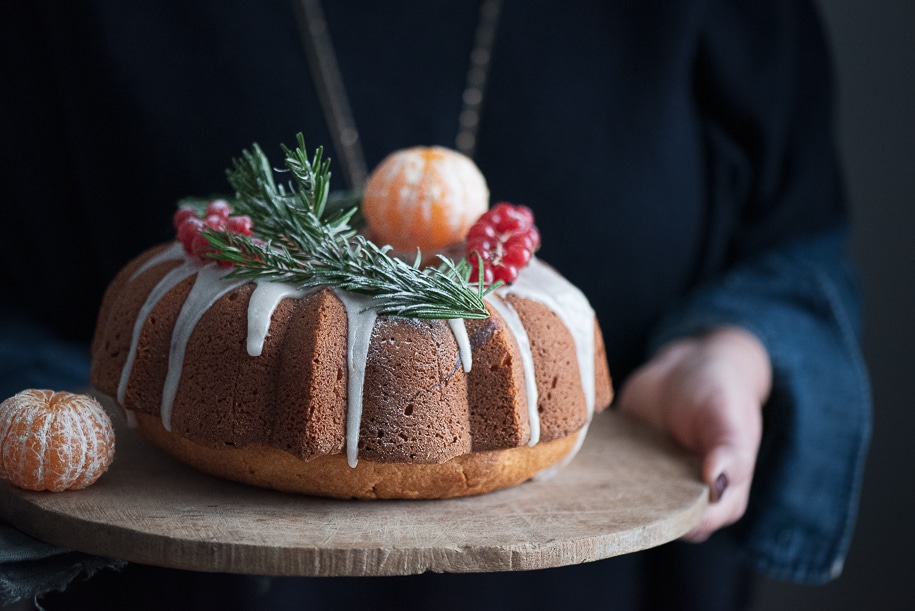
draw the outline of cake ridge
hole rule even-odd
[[[264,343],[269,333],[272,314],[281,301],[286,298],[301,299],[314,292],[318,289],[299,289],[287,283],[271,282],[256,280],[254,290],[250,297],[247,316],[248,328],[246,343],[246,349],[249,356],[256,357],[261,355]]]
[[[164,428],[171,432],[171,425],[173,406],[183,370],[185,352],[191,335],[200,319],[220,297],[241,286],[250,282],[246,280],[231,280],[224,278],[231,270],[227,268],[222,268],[216,264],[205,264],[198,269],[194,284],[184,302],[179,313],[173,329],[167,373],[163,389],[160,411]]]
[[[123,367],[117,391],[117,399],[122,405],[125,399],[127,387],[137,353],[138,345],[142,330],[145,325],[149,315],[162,298],[173,288],[197,272],[199,267],[191,266],[192,262],[186,261],[185,263],[169,271],[160,282],[155,285],[141,308],[133,327],[133,333],[130,348],[128,352],[127,359]]]
[[[529,446],[533,446],[540,442],[540,421],[538,409],[538,393],[535,376],[532,351],[529,338],[518,313],[507,300],[500,298],[491,298],[487,296],[484,301],[492,306],[505,322],[517,345],[521,359],[529,419],[530,433]]]
[[[497,289],[496,293],[510,294],[536,301],[546,306],[559,316],[571,334],[575,343],[580,376],[585,395],[589,418],[593,415],[595,408],[595,378],[594,355],[595,351],[594,328],[595,313],[583,293],[554,269],[534,256],[526,268],[520,271],[516,283]]]

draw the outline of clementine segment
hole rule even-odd
[[[425,252],[435,251],[464,239],[469,229],[488,207],[489,192],[484,178],[472,160],[458,152],[440,147],[415,147],[395,152],[385,158],[368,179],[363,200],[363,212],[374,240],[401,250],[411,251],[419,248]]]
[[[0,477],[19,487],[31,490],[63,491],[85,488],[95,482],[107,469],[113,460],[115,444],[113,428],[109,416],[97,401],[91,397],[64,392],[28,389],[0,403]]]

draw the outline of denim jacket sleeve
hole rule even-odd
[[[836,229],[764,253],[734,268],[718,282],[710,283],[671,310],[652,335],[653,350],[674,339],[721,325],[739,325],[755,334],[767,348],[773,367],[773,392],[763,409],[764,425],[763,438],[747,514],[730,530],[755,567],[775,578],[808,583],[825,582],[840,575],[853,532],[871,426],[871,402],[869,382],[858,342],[860,308],[856,279],[844,251],[845,231]]]

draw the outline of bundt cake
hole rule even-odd
[[[256,146],[228,173],[237,195],[232,207],[250,215],[232,216],[225,201],[210,202],[205,209],[181,208],[175,218],[179,239],[143,253],[119,272],[104,295],[92,348],[92,383],[99,392],[112,396],[140,434],[186,463],[215,475],[275,489],[342,498],[442,498],[478,494],[518,484],[573,457],[595,412],[607,407],[613,394],[600,330],[585,296],[553,269],[533,256],[509,284],[489,283],[499,260],[479,239],[474,242],[473,269],[466,258],[456,264],[446,257],[439,268],[408,264],[349,228],[352,211],[337,214],[326,210],[326,165],[318,152],[310,163],[300,150],[285,152],[296,183],[280,189],[269,176],[244,181],[268,166]],[[342,246],[344,263],[331,275],[310,247],[298,233],[307,222],[320,223]],[[432,303],[440,284],[410,302],[409,286],[431,280],[452,284],[478,302],[475,309]],[[518,228],[513,208],[501,203],[487,213],[489,226]],[[337,277],[354,265],[366,266],[373,282]],[[286,206],[312,221],[289,220]],[[400,288],[392,292],[377,288],[389,280]],[[531,234],[525,211],[521,229]]]

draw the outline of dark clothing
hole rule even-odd
[[[616,386],[663,341],[718,324],[739,323],[760,336],[771,355],[776,378],[750,510],[743,521],[720,536],[736,538],[756,566],[785,579],[820,582],[837,574],[851,537],[870,422],[867,380],[856,343],[858,303],[842,245],[845,210],[833,139],[829,61],[816,17],[809,3],[791,0],[651,2],[506,1],[498,29],[475,159],[489,182],[493,201],[507,200],[533,208],[544,241],[540,254],[586,293],[599,316]],[[279,166],[279,143],[293,144],[298,131],[312,147],[332,142],[308,68],[289,1],[108,2],[78,3],[16,2],[0,6],[3,84],[0,94],[4,240],[0,241],[0,313],[41,322],[62,340],[87,341],[105,285],[123,264],[146,247],[173,238],[170,218],[177,198],[226,192],[225,167],[256,140]],[[363,2],[327,0],[324,10],[370,168],[394,149],[420,144],[453,145],[478,8],[473,2]]]
[[[543,236],[542,256],[589,296],[605,330],[611,368],[618,379],[643,359],[645,335],[665,305],[744,258],[843,221],[843,208],[834,156],[828,99],[828,66],[814,17],[806,3],[793,2],[507,2],[499,25],[476,159],[489,183],[493,201],[507,200],[533,207]],[[1,243],[1,278],[15,306],[52,325],[67,338],[88,339],[103,290],[116,271],[142,249],[174,237],[169,218],[179,197],[226,192],[225,168],[255,140],[280,165],[279,143],[293,144],[299,130],[311,147],[331,144],[289,2],[196,2],[25,3],[35,7],[2,18],[5,53],[2,129],[5,231],[16,234]],[[325,1],[326,15],[370,168],[392,150],[416,144],[453,145],[477,13],[476,2],[386,3]],[[67,308],[59,308],[59,294],[67,294]]]
[[[613,611],[640,609],[647,611],[725,611],[744,608],[751,592],[750,576],[739,563],[721,561],[734,555],[733,543],[720,536],[701,546],[677,543],[639,553],[580,565],[547,570],[480,574],[426,574],[405,577],[269,578],[220,574],[196,574],[130,564],[122,574],[104,571],[85,583],[76,582],[62,594],[51,594],[41,600],[48,611],[150,611],[251,610],[290,611],[498,611],[606,609]]]

